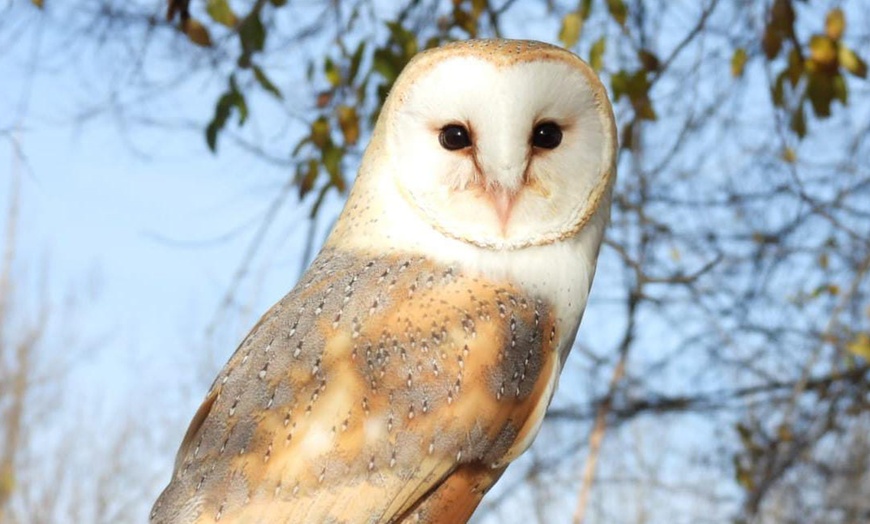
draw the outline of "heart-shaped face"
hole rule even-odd
[[[606,205],[613,176],[616,146],[612,109],[600,82],[590,68],[570,52],[544,44],[528,42],[484,41],[451,45],[422,54],[401,75],[381,116],[384,147],[376,152],[387,158],[377,169],[360,175],[390,178],[406,201],[434,228],[448,236],[479,246],[496,249],[514,249],[550,243],[576,234],[599,208]]]

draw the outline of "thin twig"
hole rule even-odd
[[[619,360],[613,371],[609,385],[608,393],[598,408],[595,421],[590,437],[588,454],[583,470],[577,504],[573,519],[573,524],[583,524],[588,504],[588,500],[594,480],[601,448],[606,431],[606,421],[612,405],[612,400],[618,386],[625,374],[626,365],[629,352],[634,336],[634,321],[636,308],[639,301],[638,294],[633,293],[629,296],[628,311],[628,322],[623,339],[620,344],[620,351]]]

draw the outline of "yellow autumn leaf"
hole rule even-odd
[[[846,22],[844,12],[839,8],[835,8],[828,12],[825,23],[825,30],[828,37],[835,41],[840,40],[845,30]]]
[[[575,12],[567,13],[562,21],[562,26],[559,35],[559,39],[565,47],[570,48],[574,46],[579,39],[583,23],[583,21],[579,13]]]
[[[846,345],[846,349],[851,353],[868,361],[870,361],[870,334],[866,333],[859,333],[855,338],[855,339]]]
[[[742,77],[748,57],[746,50],[743,48],[737,48],[732,56],[731,65],[731,72],[733,77],[737,78]]]
[[[238,21],[237,17],[230,7],[227,0],[208,0],[206,6],[206,11],[213,20],[223,25],[231,28],[235,27]]]
[[[324,64],[324,72],[327,79],[333,87],[338,86],[341,82],[341,74],[337,66],[331,58],[327,57]]]
[[[325,118],[321,117],[312,123],[311,130],[311,139],[315,146],[322,150],[326,146],[330,139],[330,128],[329,123]]]
[[[868,69],[867,64],[856,55],[852,50],[841,44],[838,50],[838,58],[840,65],[850,73],[861,78],[866,78]]]
[[[823,253],[819,255],[818,260],[819,267],[822,269],[827,269],[829,266],[829,257],[827,253]]]
[[[813,35],[809,41],[810,54],[811,60],[826,70],[836,63],[838,56],[837,46],[833,40],[823,35]]]
[[[603,68],[603,57],[606,47],[606,38],[601,36],[592,46],[590,52],[590,65],[597,73]]]
[[[340,127],[346,144],[351,145],[355,144],[359,138],[359,119],[355,108],[347,105],[342,105],[337,108],[337,114]]]

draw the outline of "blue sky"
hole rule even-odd
[[[0,74],[4,79],[0,104],[0,206],[4,230],[13,177],[19,178],[21,211],[18,239],[17,276],[21,300],[17,311],[33,310],[41,299],[37,276],[44,265],[52,307],[58,311],[68,293],[77,298],[71,327],[51,332],[46,361],[60,361],[73,351],[63,409],[67,417],[41,421],[58,434],[90,424],[91,434],[112,433],[123,414],[154,418],[165,410],[162,452],[154,461],[162,482],[169,476],[174,449],[209,380],[255,317],[286,292],[299,275],[299,235],[306,232],[306,209],[295,205],[295,197],[285,206],[252,269],[263,274],[247,279],[237,295],[246,313],[220,328],[211,341],[204,334],[276,189],[290,174],[223,145],[220,157],[209,153],[199,128],[138,128],[130,132],[111,110],[87,119],[79,118],[82,110],[111,100],[112,68],[103,68],[96,56],[79,55],[77,67],[52,67],[57,43],[50,35],[29,31],[24,23],[20,38],[0,60]],[[148,109],[198,120],[203,127],[219,94],[217,82],[208,79],[192,82],[164,99],[149,102]],[[37,45],[49,70],[33,75],[26,74]],[[34,13],[12,12],[9,16],[27,21]],[[156,496],[157,485],[149,487],[148,499]],[[171,111],[172,104],[183,104],[183,111]],[[33,10],[27,4],[12,9]]]
[[[111,422],[119,410],[153,418],[155,409],[169,412],[164,438],[170,450],[155,458],[152,465],[162,481],[168,477],[173,451],[208,383],[233,349],[235,343],[266,308],[288,291],[299,275],[300,255],[308,225],[306,205],[299,205],[293,195],[283,207],[236,297],[241,301],[230,316],[214,316],[269,205],[290,173],[276,166],[258,161],[223,139],[217,157],[207,150],[201,132],[225,83],[223,77],[193,79],[166,96],[149,99],[143,111],[119,116],[108,110],[82,120],[82,109],[106,107],[113,101],[112,82],[125,80],[101,64],[115,56],[112,49],[102,50],[97,61],[83,55],[74,71],[66,67],[31,77],[23,75],[37,37],[27,33],[11,55],[0,61],[0,73],[11,80],[2,87],[11,96],[0,98],[0,129],[22,129],[14,134],[21,151],[22,216],[20,265],[47,263],[52,294],[58,301],[69,288],[81,290],[75,328],[84,339],[98,342],[72,369],[70,393],[86,400],[87,418]],[[588,311],[583,325],[600,327],[613,323],[607,304],[614,296],[600,289],[592,294],[599,306]],[[128,123],[148,115],[178,115],[178,126],[128,129]],[[550,27],[531,22],[510,33],[515,37],[557,35],[553,18],[540,15]],[[560,400],[583,397],[605,385],[573,383],[565,377]],[[0,145],[0,172],[12,173],[16,151],[10,135]],[[321,238],[340,206],[334,197],[322,212],[317,238]],[[504,507],[525,512],[533,502],[526,491]],[[581,341],[619,334],[581,328]],[[49,35],[40,44],[41,54],[51,62],[53,39]],[[583,454],[563,450],[575,471],[579,470]],[[5,175],[0,182],[0,202],[8,201],[10,186]],[[558,507],[574,507],[573,492],[560,492],[565,499]],[[618,281],[618,275],[601,270],[597,281]],[[217,317],[219,325],[214,337],[207,336],[207,328]],[[562,427],[546,427],[544,432],[555,435],[567,429]],[[155,75],[170,77],[178,71],[157,70]],[[575,355],[572,364],[583,366],[589,361]],[[512,483],[509,474],[493,495]],[[602,265],[614,254],[604,250]]]
[[[0,32],[0,209],[0,226],[5,222],[13,175],[20,178],[22,215],[18,241],[23,297],[31,309],[40,297],[35,277],[44,264],[53,303],[60,304],[70,291],[78,298],[71,330],[84,342],[71,344],[84,355],[73,360],[68,391],[71,417],[84,416],[83,423],[110,428],[119,411],[154,420],[162,410],[162,451],[151,463],[161,482],[168,477],[174,450],[208,383],[250,325],[297,281],[308,226],[308,203],[299,204],[293,192],[275,218],[225,316],[221,304],[267,210],[291,173],[285,168],[261,161],[224,139],[216,156],[207,150],[202,131],[227,80],[221,74],[197,76],[161,92],[160,85],[178,77],[186,64],[165,59],[175,48],[166,45],[148,55],[161,66],[147,70],[156,91],[139,106],[130,103],[130,93],[114,87],[130,85],[131,68],[117,66],[128,55],[113,46],[76,53],[74,64],[64,62],[64,35],[34,31],[37,12],[26,2],[17,2],[4,16],[21,24],[16,31]],[[671,425],[668,418],[639,419],[610,434],[604,448],[610,460],[601,467],[608,489],[598,489],[596,504],[606,511],[626,509],[626,493],[634,493],[628,473],[664,465],[662,476],[674,486],[709,485],[708,494],[733,501],[732,485],[715,476],[729,467],[704,465],[710,442],[726,441],[702,416],[688,416]],[[577,350],[595,348],[591,355],[576,350],[567,365],[577,373],[565,376],[555,403],[584,400],[606,389],[606,366],[592,372],[597,357],[610,358],[622,313],[624,284],[614,252],[605,247]],[[697,169],[729,181],[755,158],[746,155],[760,140],[753,132],[726,139],[713,132],[694,138],[694,147],[705,150]],[[644,328],[631,365],[653,367],[672,337],[680,326],[651,315],[640,315]],[[538,448],[543,456],[567,457],[565,485],[575,485],[582,462],[586,425],[544,426],[544,436],[559,436],[550,442],[580,442],[576,449]],[[656,386],[683,389],[701,376],[713,390],[729,379],[689,358],[662,373]],[[655,516],[679,514],[686,522],[715,521],[716,514],[690,515],[704,508],[689,494],[681,499],[663,486],[666,508],[647,508]],[[770,116],[763,74],[750,97],[726,100],[738,118],[762,120]],[[261,139],[289,142],[305,130],[292,116],[287,129],[269,125],[272,120],[287,121],[285,112],[276,119],[265,117],[246,128]],[[537,13],[509,32],[514,37],[556,36],[555,18]],[[727,56],[702,64],[727,80],[709,91],[712,97],[732,89]],[[321,240],[341,205],[333,194],[322,212],[314,237]],[[299,50],[287,49],[278,68],[290,78],[303,66]],[[710,220],[734,220],[729,209],[720,216],[691,212],[683,221],[705,227]],[[849,133],[866,125],[868,106],[852,103]],[[799,147],[798,155],[817,160],[830,144],[825,139]],[[505,507],[524,516],[533,503],[527,490]],[[666,18],[677,26],[660,47],[668,48],[693,16]],[[837,122],[814,123],[832,143],[839,143]],[[289,101],[306,100],[308,90],[302,86],[284,83]],[[48,344],[59,356],[71,346],[60,330]],[[573,507],[575,492],[560,489],[558,508]],[[681,189],[710,189],[710,179],[699,178]],[[133,109],[118,113],[110,108],[116,97]],[[853,99],[867,95],[866,83],[854,83]],[[576,380],[597,373],[605,378],[597,385]],[[674,10],[694,14],[697,4],[687,1]],[[713,450],[714,459],[729,461],[728,449]],[[684,87],[664,81],[656,89],[680,91]],[[34,55],[45,70],[29,75]],[[669,454],[659,453],[659,445],[682,448]],[[700,266],[706,260],[688,260],[686,268]],[[149,118],[168,125],[139,125]],[[770,158],[777,158],[781,151],[770,149]],[[511,483],[509,475],[495,492]],[[753,130],[766,137],[767,127]],[[60,7],[52,16],[62,19]]]
[[[72,330],[82,342],[81,357],[74,358],[66,391],[70,420],[55,419],[54,439],[71,427],[102,426],[109,434],[121,413],[164,422],[160,455],[151,462],[160,483],[168,477],[175,447],[210,380],[257,317],[290,289],[299,275],[302,249],[309,229],[308,204],[299,204],[294,191],[275,219],[236,296],[239,301],[228,315],[219,315],[221,303],[270,204],[291,172],[256,159],[223,139],[217,156],[207,150],[202,131],[225,82],[220,78],[197,78],[164,96],[149,99],[143,111],[117,115],[109,108],[114,96],[112,82],[125,81],[100,63],[116,55],[104,48],[94,61],[85,53],[71,69],[67,64],[33,75],[26,74],[32,56],[41,56],[46,63],[56,62],[57,43],[51,35],[23,31],[21,39],[0,62],[0,74],[6,79],[0,99],[0,143],[0,201],[4,223],[14,176],[20,180],[21,215],[18,242],[18,270],[32,275],[44,263],[53,302],[60,303],[69,292],[77,297]],[[333,194],[321,212],[315,239],[322,239],[341,204]],[[152,112],[158,121],[163,115],[177,115],[177,126],[133,127],[129,123]],[[31,307],[38,302],[38,289],[31,278],[21,291]],[[68,345],[61,332],[48,345],[51,351],[64,352]],[[216,320],[219,328],[210,337],[208,329]]]

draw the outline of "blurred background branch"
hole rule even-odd
[[[374,1],[198,0],[167,5],[138,0],[35,0],[7,4],[0,19],[0,51],[28,46],[28,60],[13,66],[30,78],[65,78],[71,114],[35,119],[36,102],[24,96],[13,121],[0,121],[7,142],[21,121],[79,126],[108,121],[144,161],[158,156],[172,144],[143,138],[149,130],[188,144],[190,154],[242,155],[246,164],[280,170],[261,195],[264,211],[248,221],[247,249],[224,282],[215,314],[199,326],[207,339],[195,381],[182,395],[194,402],[253,315],[246,298],[267,267],[288,258],[307,263],[344,198],[383,100],[402,68],[417,52],[451,40],[475,37],[533,38],[559,43],[577,52],[600,74],[614,100],[621,144],[613,217],[581,334],[538,442],[483,502],[478,522],[569,522],[700,522],[860,522],[870,519],[868,444],[870,429],[870,206],[870,102],[866,60],[870,53],[870,1],[720,0],[535,0]],[[48,365],[47,383],[61,384],[64,367],[77,365],[46,345],[58,337],[39,335],[71,314],[37,300],[33,315],[21,316],[22,270],[42,263],[15,253],[18,197],[9,200],[0,301],[0,412],[3,416],[0,464],[0,519],[27,523],[41,510],[46,522],[55,521],[32,462],[44,444],[32,435],[44,422],[33,414],[63,400],[35,390],[30,369]],[[77,509],[107,522],[140,521],[165,472],[142,466],[131,456],[94,475],[94,482],[57,495],[61,501],[94,501]],[[100,442],[99,456],[125,457],[140,444],[169,463],[174,448],[160,443],[183,431],[189,412],[120,420],[113,437]],[[306,224],[304,236],[288,246],[284,209],[301,208],[293,220]],[[67,480],[72,467],[59,460],[54,476]],[[121,509],[111,505],[115,488],[131,503]],[[80,448],[57,455],[74,459]],[[126,475],[125,484],[106,480]]]

